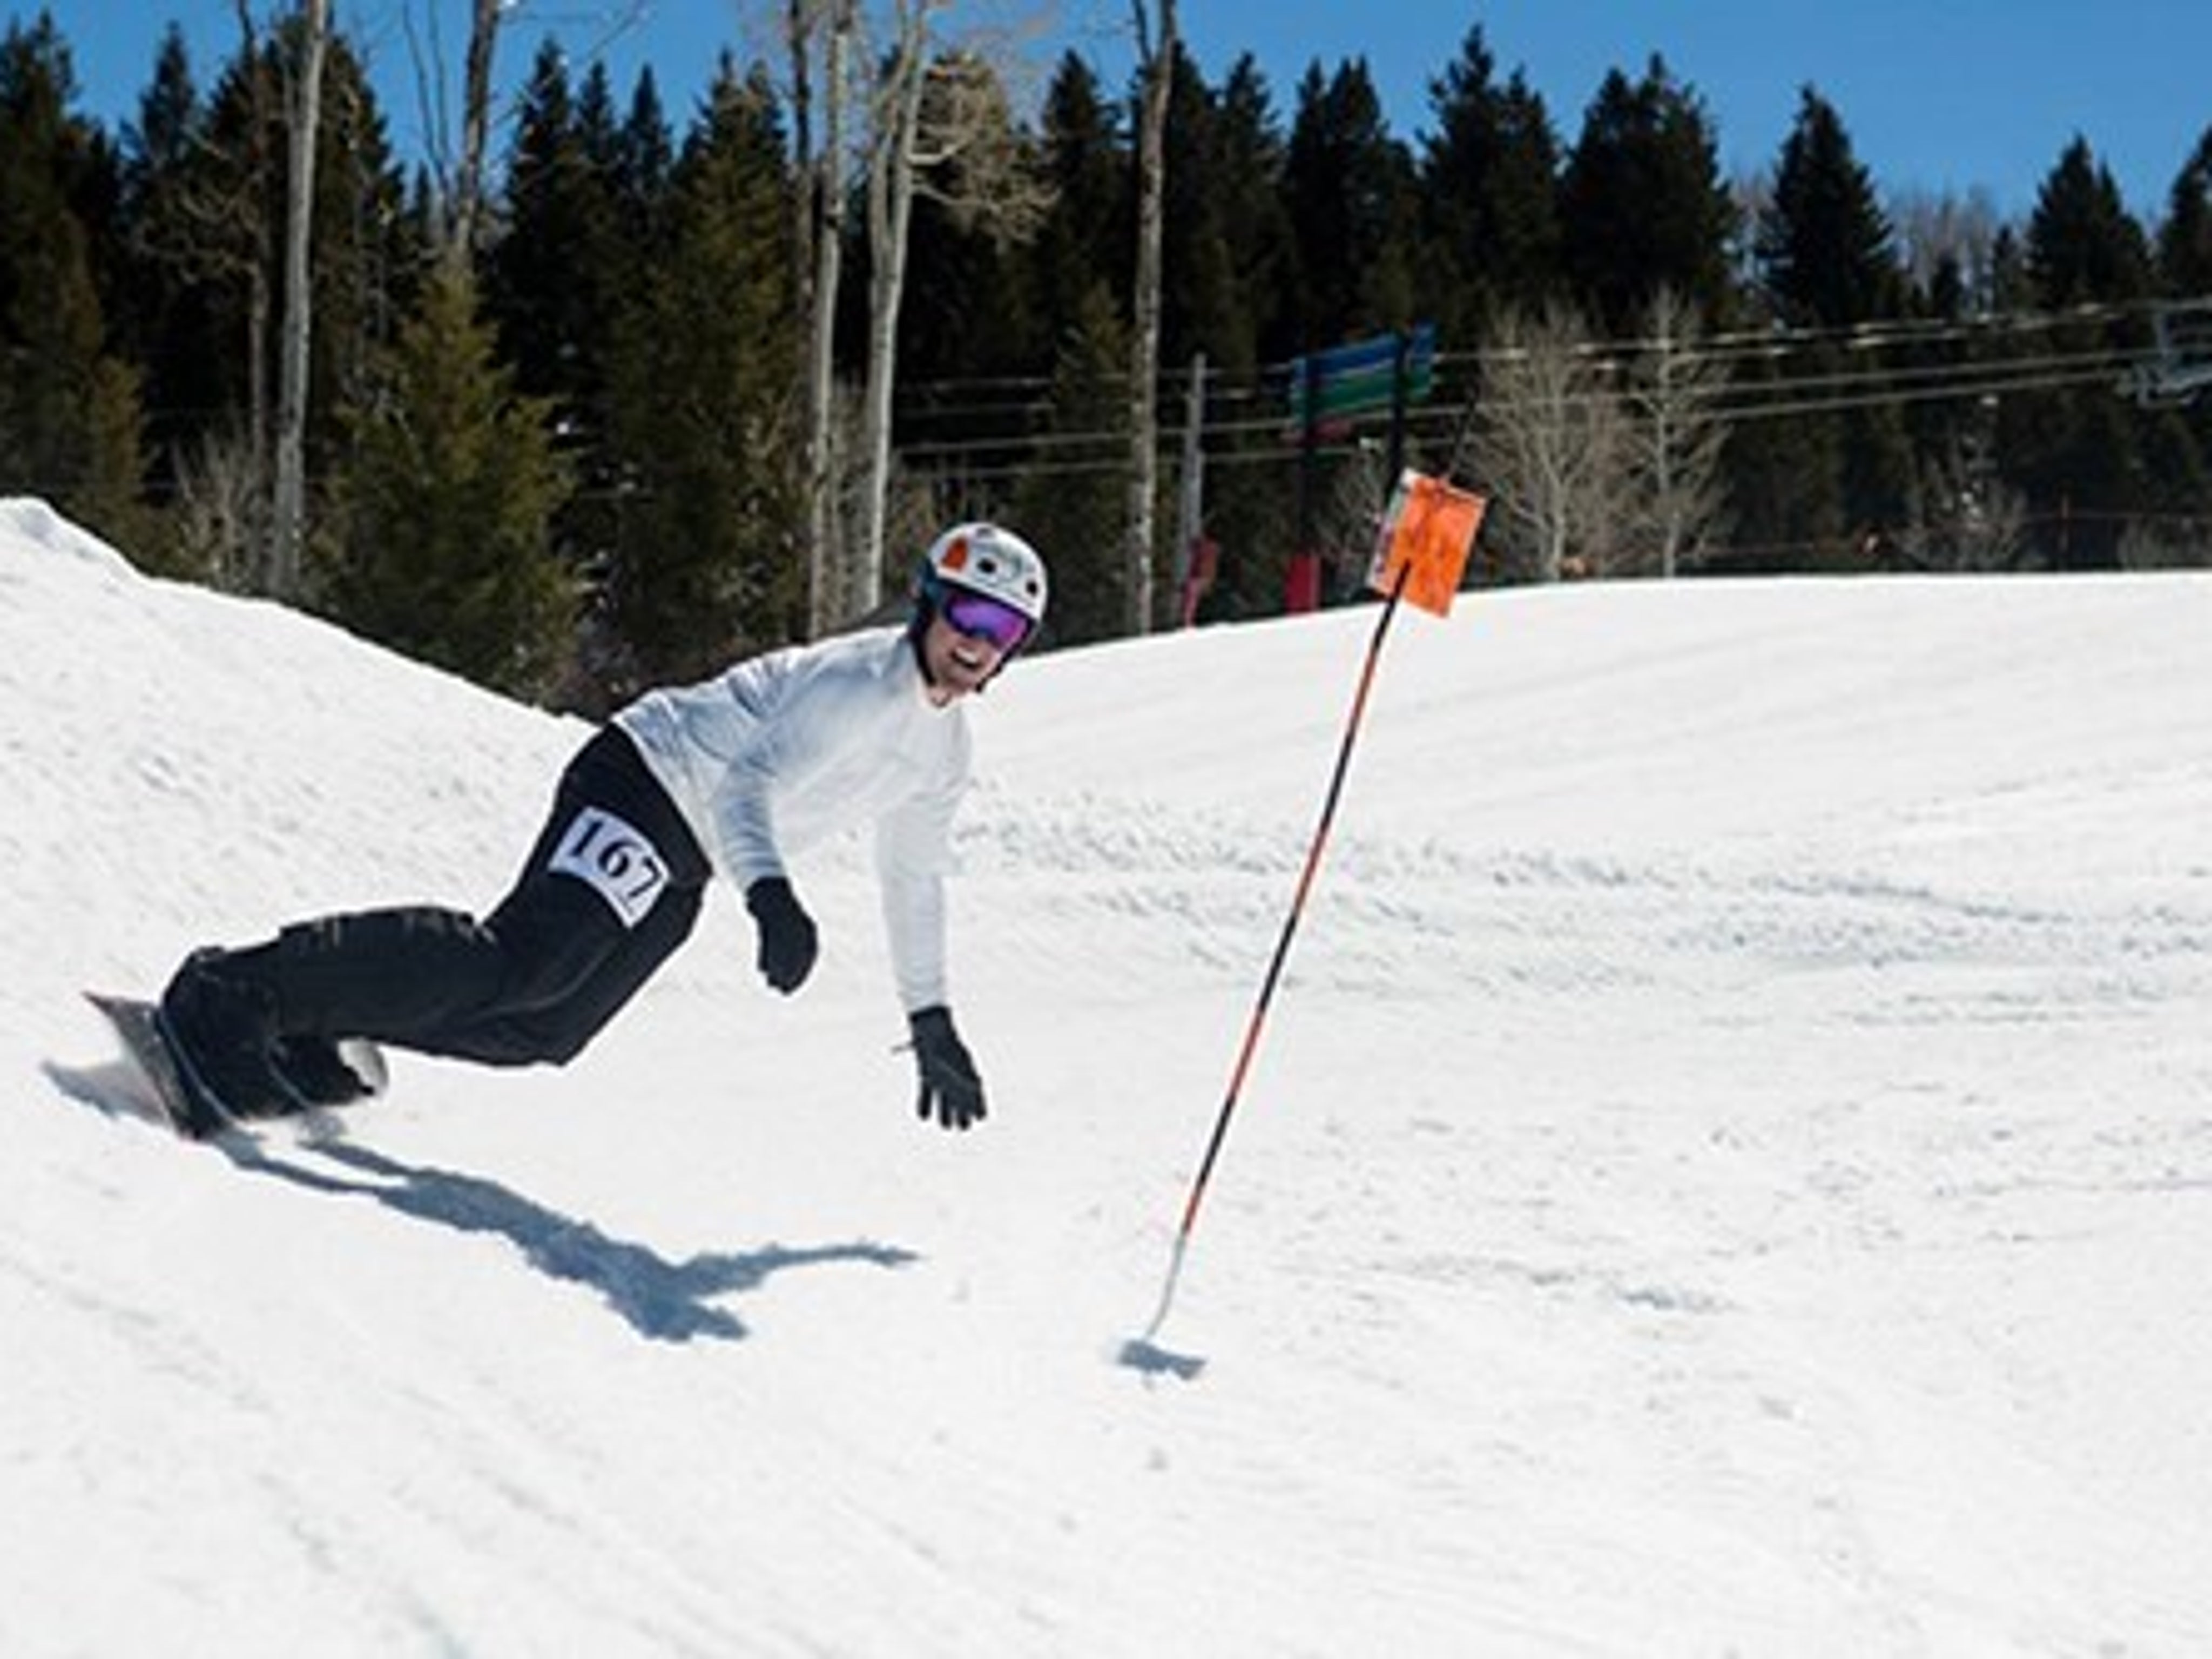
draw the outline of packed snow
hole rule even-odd
[[[1020,661],[974,708],[979,759],[954,895],[956,1007],[990,1088],[990,1121],[963,1137],[917,1121],[864,843],[841,842],[795,872],[826,942],[816,979],[788,1002],[763,988],[733,895],[603,1041],[568,1069],[496,1072],[398,1054],[385,1101],[197,1147],[130,1115],[126,1073],[82,989],[155,990],[182,952],[332,908],[429,899],[481,909],[505,888],[583,726],[506,702],[286,610],[157,581],[34,501],[0,502],[0,1650],[10,1655],[930,1656],[2203,1656],[2212,1645],[2212,579],[2203,574],[1673,583],[1468,593],[1449,618],[1394,621],[1338,819],[1150,1364],[1127,1363],[1161,1295],[1178,1218],[1307,849],[1376,609],[1177,635]]]

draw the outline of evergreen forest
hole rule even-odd
[[[2008,221],[1984,197],[1887,192],[1856,156],[1845,113],[1808,85],[1784,143],[1753,178],[1723,176],[1715,124],[1696,90],[1659,59],[1613,70],[1579,111],[1553,110],[1470,29],[1433,78],[1419,133],[1392,132],[1364,60],[1311,64],[1294,87],[1273,87],[1249,57],[1212,82],[1180,51],[1167,52],[1154,386],[1136,398],[1142,82],[1109,87],[1079,55],[1020,67],[949,41],[931,47],[917,94],[914,167],[896,245],[871,225],[900,204],[859,102],[838,167],[788,65],[727,57],[696,110],[671,112],[648,70],[626,88],[545,41],[489,130],[481,180],[395,153],[372,82],[343,31],[325,43],[303,267],[313,331],[288,335],[287,234],[305,34],[290,18],[243,36],[228,62],[196,64],[173,27],[159,46],[134,118],[110,131],[78,112],[69,44],[46,15],[9,21],[0,44],[0,494],[41,495],[161,574],[282,599],[516,696],[597,714],[647,684],[900,607],[915,554],[940,525],[988,515],[1022,529],[1054,567],[1057,644],[1350,599],[1396,466],[1445,473],[1493,499],[1471,580],[1486,583],[1771,574],[2109,569],[2212,562],[2212,392],[2201,392],[2212,302],[2212,127],[2182,156],[2155,221],[2135,218],[2087,137],[2058,132],[2032,211]],[[1326,353],[1378,338],[1395,344],[1395,374],[1378,404],[1324,415],[1298,389]],[[873,513],[865,501],[868,391],[888,387],[888,453]],[[282,544],[286,399],[296,402],[297,548]],[[1132,543],[1133,453],[1157,462],[1147,536]],[[818,554],[826,539],[860,551],[826,589]],[[895,273],[894,335],[873,337]]]

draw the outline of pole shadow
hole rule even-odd
[[[1116,1363],[1152,1378],[1166,1376],[1185,1382],[1194,1381],[1206,1368],[1203,1358],[1164,1348],[1155,1340],[1170,1315],[1183,1267],[1190,1234],[1187,1228],[1176,1236],[1158,1306],[1144,1334],[1125,1342],[1116,1352]]]
[[[1127,1340],[1115,1354],[1116,1363],[1152,1377],[1166,1376],[1185,1382],[1195,1380],[1204,1370],[1206,1363],[1203,1357],[1168,1350],[1144,1336]]]

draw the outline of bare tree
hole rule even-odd
[[[836,297],[841,285],[848,190],[847,117],[851,96],[850,66],[858,21],[854,0],[787,0],[785,40],[791,66],[794,151],[802,175],[795,198],[797,287],[805,325],[800,368],[806,423],[804,485],[808,538],[807,615],[810,635],[819,636],[855,610],[841,550],[842,516],[837,509],[838,416],[834,374]],[[817,87],[822,115],[820,141],[814,139]],[[817,46],[822,53],[821,74],[813,74]]]
[[[1641,479],[1647,543],[1637,561],[1669,579],[1678,575],[1683,559],[1718,536],[1725,512],[1726,488],[1722,465],[1728,429],[1718,409],[1729,380],[1725,359],[1700,347],[1694,308],[1673,289],[1662,289],[1653,301],[1629,388],[1631,463]]]
[[[1931,291],[1946,264],[1954,272],[1963,289],[1962,297],[1972,311],[1985,310],[1993,303],[1996,246],[2004,221],[1990,191],[1978,185],[1961,197],[1950,191],[1937,193],[1917,188],[1899,191],[1887,204],[1887,215],[1895,232],[1901,258],[1910,279],[1923,294]]]
[[[242,591],[270,591],[276,566],[270,519],[274,510],[272,421],[269,397],[268,350],[274,307],[270,276],[276,233],[269,138],[276,118],[270,105],[270,81],[249,0],[235,0],[243,61],[247,67],[248,148],[241,189],[197,205],[210,232],[204,246],[227,251],[232,272],[243,277],[246,288],[245,339],[247,408],[246,436],[252,461],[265,488],[257,518],[250,570],[239,573],[238,585]]]
[[[447,257],[465,264],[475,246],[483,191],[483,176],[490,119],[492,71],[502,0],[472,0],[471,26],[465,70],[462,153],[452,187],[452,206]]]
[[[1899,552],[1913,568],[1939,572],[2001,572],[2019,568],[2027,552],[2027,499],[2002,478],[1988,443],[1971,434],[1952,441],[1944,455],[1918,468],[1911,494],[1909,521],[1897,537]]]
[[[185,572],[226,591],[246,591],[252,586],[252,565],[266,509],[265,474],[249,439],[241,432],[204,434],[176,458],[175,552]]]
[[[1362,438],[1341,465],[1333,468],[1316,510],[1316,545],[1330,550],[1336,576],[1348,587],[1356,587],[1364,578],[1396,481],[1391,475],[1386,444],[1372,437]]]
[[[483,228],[484,184],[493,129],[504,112],[494,92],[495,61],[500,28],[526,4],[526,0],[470,0],[471,28],[463,69],[461,136],[458,155],[450,137],[450,88],[439,21],[441,0],[403,0],[398,12],[415,78],[416,93],[431,167],[441,196],[443,252],[473,251]],[[565,22],[592,21],[594,30],[574,55],[586,62],[599,58],[619,39],[641,26],[651,12],[651,0],[595,0],[567,17]],[[416,20],[418,8],[425,27],[418,33]]]
[[[1603,360],[1587,345],[1585,325],[1572,309],[1553,303],[1536,316],[1510,311],[1501,318],[1486,362],[1481,412],[1475,433],[1476,472],[1502,514],[1508,556],[1517,554],[1528,575],[1544,583],[1607,570],[1635,507],[1623,412]]]
[[[1159,39],[1152,40],[1146,0],[1131,0],[1144,85],[1139,126],[1138,230],[1131,354],[1127,544],[1127,633],[1139,636],[1149,631],[1152,623],[1155,503],[1158,486],[1158,396],[1165,181],[1165,130],[1176,42],[1176,0],[1159,0]]]
[[[857,567],[866,574],[859,597],[872,604],[878,592],[890,460],[891,398],[896,373],[896,331],[903,287],[932,19],[950,0],[896,0],[896,34],[876,88],[867,179],[868,232],[871,259],[868,331],[861,416],[865,493]]]
[[[854,597],[866,609],[884,596],[886,507],[891,468],[891,403],[896,373],[896,343],[913,202],[921,193],[945,205],[957,220],[1014,240],[1030,234],[1050,198],[1014,132],[1001,70],[1006,56],[970,47],[943,53],[933,42],[933,19],[949,8],[951,0],[896,0],[896,38],[885,53],[872,101],[867,186],[871,265],[866,369],[862,400],[861,462],[866,476],[862,532],[848,556],[857,574]]]
[[[2119,540],[2117,556],[2122,570],[2198,569],[2212,568],[2212,537],[2207,536],[2208,522],[2203,520],[2180,520],[2170,524],[2132,518]]]
[[[283,329],[280,358],[270,576],[270,589],[280,597],[290,597],[299,588],[305,526],[305,446],[313,311],[310,256],[323,64],[329,35],[328,0],[302,0],[298,55],[288,106],[288,200],[285,225]]]
[[[245,413],[221,446],[222,508],[209,517],[222,526],[204,539],[196,523],[180,525],[177,551],[185,566],[228,591],[265,591],[271,506],[268,333],[273,310],[270,272],[276,235],[268,151],[276,118],[269,96],[270,70],[248,0],[235,0],[245,118],[238,142],[220,147],[204,131],[194,135],[192,160],[162,213],[137,216],[130,228],[133,248],[191,284],[236,289],[242,307],[236,348],[242,357]],[[172,453],[181,497],[205,459],[178,450]]]

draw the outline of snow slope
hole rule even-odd
[[[993,1091],[991,1122],[964,1139],[916,1124],[864,854],[842,844],[798,871],[827,943],[816,981],[788,1003],[757,985],[742,908],[720,895],[694,943],[605,1039],[566,1072],[493,1073],[399,1055],[392,1097],[338,1121],[197,1150],[114,1115],[114,1055],[78,989],[155,987],[185,949],[340,905],[497,896],[581,727],[507,704],[284,611],[152,581],[33,501],[0,504],[0,1651],[11,1655],[2203,1655],[2212,1632],[2212,581],[2200,576],[1653,585],[1468,595],[1446,623],[1409,613],[1392,630],[1340,819],[1159,1342],[1197,1376],[1119,1363],[1158,1301],[1174,1227],[1311,830],[1374,611],[1158,639],[1024,662],[975,708],[982,778],[963,823],[956,1002]]]

